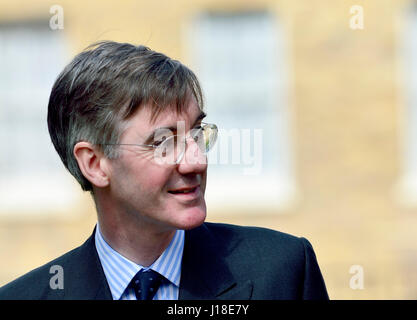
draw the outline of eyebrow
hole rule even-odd
[[[160,130],[167,129],[173,132],[176,132],[177,128],[176,126],[170,126],[168,127],[159,127],[153,130],[152,133],[149,134],[145,140],[144,144],[149,144],[151,140],[154,136],[156,132]],[[193,127],[195,126],[197,122],[205,118],[207,115],[205,112],[201,111],[201,112],[194,122],[192,126]]]

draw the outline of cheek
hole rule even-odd
[[[150,166],[138,168],[133,174],[132,172],[130,179],[132,179],[139,189],[143,192],[149,197],[156,198],[167,191],[167,188],[171,173],[163,168]]]
[[[201,182],[200,186],[203,193],[204,194],[205,194],[206,184],[207,178],[206,180],[207,175],[207,171],[203,174],[202,175]]]
[[[170,173],[162,168],[150,165],[149,166],[149,161],[144,162],[137,159],[138,158],[132,159],[129,157],[124,157],[117,165],[113,166],[112,174],[113,186],[119,189],[119,191],[125,194],[130,194],[131,196],[143,198],[141,199],[146,201],[146,197],[155,199],[156,195],[162,190],[164,190],[169,178]]]

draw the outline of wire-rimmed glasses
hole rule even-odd
[[[187,140],[190,136],[198,146],[200,151],[205,155],[210,151],[216,142],[218,133],[218,129],[215,124],[201,123],[201,126],[191,129],[189,135],[175,135],[167,133],[166,131],[161,133],[155,137],[155,141],[151,144],[118,144],[102,143],[102,145],[133,146],[145,147],[154,149],[154,158],[158,163],[173,164],[178,164],[184,157],[187,145]]]

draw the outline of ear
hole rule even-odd
[[[101,152],[89,142],[82,141],[77,143],[74,147],[73,152],[76,159],[78,163],[80,169],[85,178],[91,182],[95,186],[101,188],[107,187],[109,184],[109,180],[106,163],[106,159],[102,152]]]

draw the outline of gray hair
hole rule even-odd
[[[123,124],[142,106],[146,105],[151,106],[153,122],[163,109],[174,107],[180,114],[187,103],[190,96],[194,96],[200,109],[203,109],[203,96],[198,79],[191,70],[178,61],[172,59],[161,53],[155,52],[144,46],[135,46],[131,44],[108,41],[103,41],[92,45],[76,56],[65,68],[58,77],[52,89],[48,106],[48,127],[52,142],[66,168],[77,180],[84,191],[93,191],[92,185],[83,175],[74,156],[73,151],[75,144],[80,141],[87,141],[95,145],[109,158],[118,158],[118,150],[115,146],[103,144],[118,144],[123,128]]]

